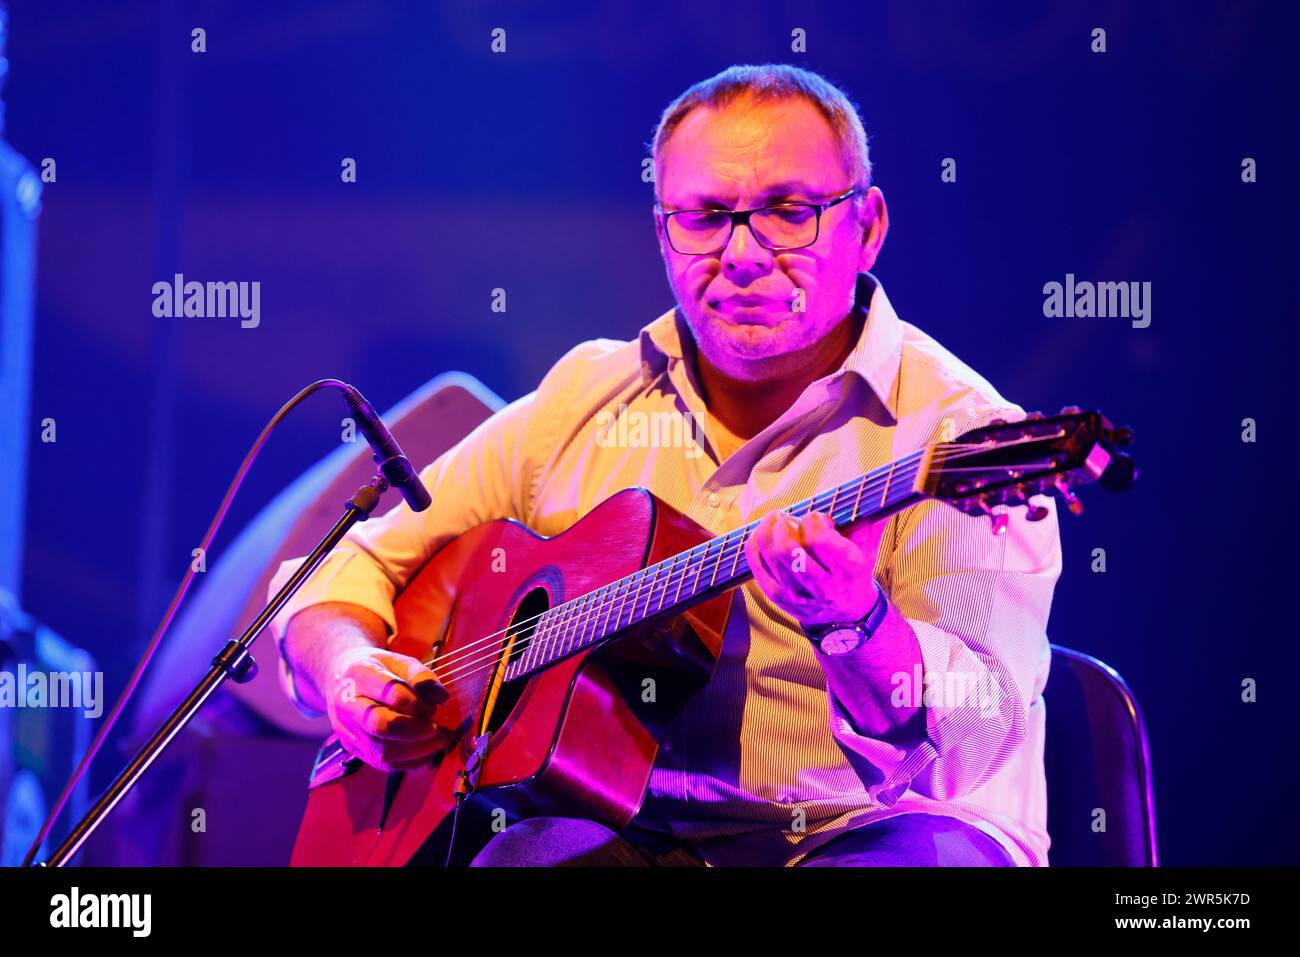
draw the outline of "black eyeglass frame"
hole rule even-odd
[[[729,244],[737,225],[745,225],[760,246],[773,252],[805,248],[814,245],[820,237],[820,221],[825,211],[862,192],[862,187],[856,187],[824,203],[802,202],[778,203],[746,210],[702,209],[665,210],[660,203],[655,203],[655,209],[660,218],[665,236],[671,248],[680,255],[713,256],[723,252]],[[750,225],[749,220],[753,214],[769,210],[801,207],[815,209],[816,220],[813,238],[809,242],[794,246],[769,246]],[[724,242],[716,249],[705,252],[683,252],[673,244],[668,222],[673,216],[686,213],[715,213],[728,215],[730,219],[729,231]]]

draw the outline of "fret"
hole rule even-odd
[[[589,615],[588,608],[594,597],[593,592],[573,599],[573,611],[570,622],[572,641],[573,646],[577,648],[583,647],[586,643],[585,632],[589,622]]]
[[[883,492],[880,505],[880,510],[885,507],[895,468],[897,464],[896,462],[890,465]]]
[[[533,637],[528,640],[528,648],[524,652],[524,667],[529,671],[546,663],[546,654],[547,636],[555,634],[554,629],[543,629],[539,623],[537,630],[533,632]]]
[[[723,555],[725,554],[726,546],[729,535],[729,533],[716,540],[721,543],[717,555],[714,560],[714,564],[713,573],[710,579],[710,587],[715,586]]]
[[[828,510],[829,514],[833,522],[836,508],[836,503],[840,489],[840,487],[836,487],[833,491],[832,494],[830,506]]]
[[[628,624],[630,625],[645,619],[653,587],[652,574],[654,570],[654,565],[642,569],[638,572],[639,578],[637,590],[632,603]]]
[[[579,637],[578,647],[586,647],[594,642],[598,636],[604,633],[600,615],[602,607],[606,607],[611,604],[616,591],[617,581],[597,588],[584,597],[585,606],[583,627]]]
[[[567,652],[572,642],[572,632],[568,625],[568,617],[571,610],[569,603],[565,602],[553,609],[549,614],[558,613],[552,630],[560,636],[562,650]]]
[[[700,565],[692,591],[692,597],[700,592],[701,588],[701,581],[707,569],[711,556],[711,551],[719,539],[714,538],[703,543],[703,553],[701,557]]]
[[[647,605],[647,617],[651,614],[657,614],[664,609],[667,589],[671,584],[672,578],[672,569],[675,562],[675,557],[659,562],[655,568],[663,570],[664,583],[658,583],[658,570],[656,574],[656,587],[653,595],[657,602],[652,613]]]
[[[566,653],[570,638],[569,632],[563,628],[563,614],[556,615],[555,613],[565,606],[563,604],[547,611],[546,616],[553,620],[550,630],[557,637],[561,654]]]
[[[590,616],[589,605],[596,600],[594,593],[589,593],[570,600],[573,608],[570,617],[570,626],[569,631],[570,645],[573,650],[580,649],[585,646],[585,631]]]
[[[601,616],[602,609],[608,615],[613,596],[613,582],[593,590],[583,597],[584,609],[582,617],[582,626],[572,644],[574,649],[584,648],[592,642],[595,636],[602,633]]]
[[[690,567],[690,557],[695,549],[692,549],[682,554],[686,560],[680,576],[679,575],[677,590],[674,599],[674,604],[680,602],[681,590]]]
[[[616,610],[613,616],[613,626],[607,633],[617,632],[622,626],[621,621],[622,615],[628,599],[631,596],[635,602],[634,582],[635,576],[620,580],[624,585]]]
[[[644,582],[644,570],[639,570],[629,577],[630,586],[629,591],[630,602],[626,604],[625,608],[627,615],[627,620],[622,623],[622,627],[629,627],[636,619],[637,604],[643,594]]]
[[[621,604],[618,617],[615,622],[614,630],[618,631],[629,626],[634,622],[636,615],[636,605],[642,594],[642,584],[643,572],[639,570],[624,578],[627,583],[624,600]]]
[[[740,538],[733,561],[730,577],[734,579],[736,577],[739,560],[744,551],[744,547],[749,535],[751,526],[745,526],[740,531]]]
[[[867,477],[863,476],[858,482],[858,488],[851,513],[850,522],[856,521],[859,516],[859,512],[862,494],[865,490],[867,482]]]
[[[648,576],[649,568],[638,570],[632,577],[636,579],[635,587],[632,594],[632,599],[628,611],[628,618],[623,627],[627,627],[643,619],[638,610],[638,603],[648,598]]]
[[[589,613],[589,607],[594,595],[588,594],[577,597],[571,601],[572,609],[569,622],[570,645],[574,648],[581,648],[585,642],[585,630],[588,623]]]
[[[601,599],[598,590],[578,596],[566,603],[571,606],[572,610],[569,615],[569,626],[566,631],[565,646],[567,652],[582,648],[585,643],[585,631],[589,624],[593,610]]]
[[[657,564],[643,571],[649,571],[653,573],[646,588],[646,593],[644,605],[640,621],[650,618],[650,603],[655,594],[659,569],[659,565]]]
[[[553,641],[558,635],[556,618],[547,611],[540,616],[529,640],[529,648],[540,647],[548,641]]]
[[[716,551],[709,556],[712,562],[712,570],[706,588],[712,588],[718,581],[723,559],[726,552],[728,532],[711,540],[710,547],[716,545]]]
[[[652,609],[648,599],[645,613],[647,618],[657,614],[664,608],[664,594],[666,589],[671,582],[671,575],[672,559],[665,559],[653,566],[654,572],[654,586],[649,597],[654,600],[655,604]],[[661,574],[664,580],[659,582]]]
[[[682,553],[672,558],[672,566],[669,578],[664,590],[664,602],[671,605],[676,603],[677,599],[676,595],[670,603],[667,600],[668,587],[672,585],[674,575],[677,580],[677,592],[679,596],[682,582],[684,578],[685,570],[689,563],[688,553]]]
[[[543,658],[544,662],[548,663],[559,658],[562,653],[559,648],[557,643],[558,635],[551,629],[542,630],[540,626],[544,621],[539,623],[539,628],[537,634],[541,634],[542,638],[541,645]]]
[[[529,638],[529,649],[533,654],[534,661],[540,664],[544,664],[546,660],[546,649],[545,638],[540,629],[536,627]]]
[[[594,629],[595,634],[603,634],[612,608],[613,583],[598,588],[591,593],[593,606],[590,616]],[[601,623],[601,613],[603,609],[606,621]]]
[[[699,568],[696,573],[695,580],[692,586],[691,595],[695,595],[699,593],[699,581],[703,573],[705,563],[707,559],[709,543],[705,543],[704,548],[704,553],[701,555]]]
[[[543,620],[546,626],[545,635],[545,643],[550,652],[550,660],[555,660],[567,654],[567,633],[560,630],[556,622],[552,621],[548,614]]]

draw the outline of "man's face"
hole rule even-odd
[[[872,267],[888,226],[882,194],[872,187],[859,214],[852,198],[823,212],[819,237],[812,246],[774,253],[760,245],[748,227],[736,225],[726,249],[716,255],[682,255],[669,246],[660,217],[656,216],[658,239],[671,286],[699,349],[714,367],[735,379],[755,381],[790,373],[804,366],[812,350],[852,309],[857,274]],[[720,110],[699,106],[685,117],[661,152],[656,173],[661,204],[665,210],[713,208],[749,209],[781,202],[827,202],[854,187],[832,127],[811,104],[801,98],[755,103],[743,99]],[[803,291],[804,311],[793,310],[799,290]]]

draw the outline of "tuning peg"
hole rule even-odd
[[[1134,437],[1134,432],[1132,428],[1126,426],[1122,426],[1115,429],[1110,437],[1113,444],[1121,446],[1126,445],[1133,441]]]
[[[1132,458],[1129,454],[1122,452],[1117,452],[1099,479],[1100,485],[1110,491],[1124,491],[1130,488],[1138,476],[1138,471]]]
[[[991,521],[991,533],[996,536],[1004,534],[1009,523],[1009,517],[1005,512],[999,513],[994,513],[990,507],[985,496],[981,496],[976,501],[977,506],[983,514],[988,515]]]
[[[993,426],[1001,426],[1007,424],[1006,420],[1002,418],[995,418],[989,421],[988,425]]]
[[[1043,419],[1045,415],[1040,411],[1033,411],[1026,414],[1025,421],[1035,421]]]
[[[1059,415],[1075,415],[1080,413],[1081,411],[1080,407],[1072,405],[1068,405],[1061,408]]]
[[[1065,502],[1067,507],[1071,514],[1077,516],[1081,514],[1083,510],[1082,502],[1074,495],[1065,479],[1058,476],[1054,483],[1057,490]]]
[[[1027,520],[1033,522],[1037,522],[1046,518],[1049,513],[1049,508],[1043,505],[1030,502],[1026,502],[1027,511],[1026,516]]]

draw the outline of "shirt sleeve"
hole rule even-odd
[[[1023,507],[996,506],[992,511],[1007,513],[1009,523],[1003,535],[992,535],[990,518],[969,516],[942,502],[928,500],[899,514],[894,549],[880,577],[890,600],[914,630],[922,656],[921,674],[892,676],[894,700],[923,703],[925,734],[919,742],[891,743],[859,734],[842,703],[830,695],[831,729],[874,799],[890,806],[908,790],[938,800],[958,799],[981,785],[1004,765],[1027,738],[1029,710],[1044,689],[1050,650],[1046,629],[1054,588],[1062,567],[1056,502],[1044,496],[1033,499],[1050,510],[1044,519],[1030,523]]]

